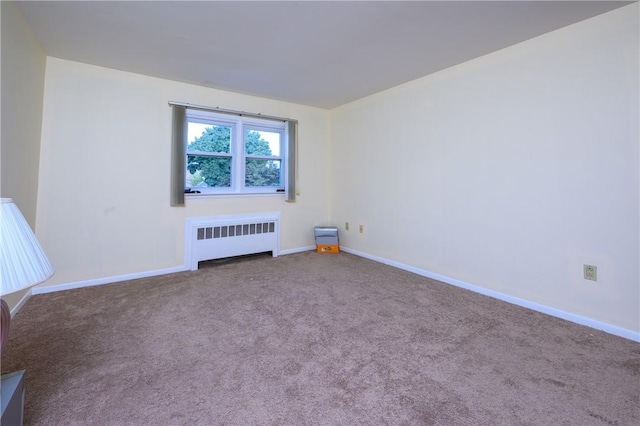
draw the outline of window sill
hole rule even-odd
[[[259,192],[255,193],[220,193],[216,194],[208,193],[201,193],[197,194],[189,193],[185,193],[185,200],[207,199],[230,198],[243,198],[266,197],[284,197],[285,193],[283,192]]]

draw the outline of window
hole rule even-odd
[[[199,110],[186,109],[187,138],[186,151],[185,189],[189,192],[198,191],[203,194],[266,193],[284,192],[285,184],[285,168],[287,163],[284,155],[286,151],[286,122],[231,115]]]
[[[283,192],[285,202],[295,202],[297,191],[297,142],[298,124],[297,120],[251,113],[169,101],[169,105],[172,109],[170,189],[170,206],[185,207],[185,193],[208,194],[237,194],[241,195]]]

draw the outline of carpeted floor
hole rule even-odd
[[[34,296],[14,318],[10,339],[2,358],[2,373],[27,369],[25,425],[505,425],[640,425],[640,344],[508,304],[345,253],[335,255],[307,252],[275,258],[261,256],[232,261],[203,263],[198,271]]]

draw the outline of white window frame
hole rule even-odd
[[[287,162],[286,122],[282,121],[271,120],[225,114],[193,109],[187,109],[185,127],[190,122],[231,127],[231,145],[229,154],[206,153],[215,157],[231,157],[231,187],[195,187],[191,189],[200,193],[186,193],[190,197],[217,195],[278,194],[284,194]],[[245,169],[247,158],[253,158],[280,161],[280,185],[267,187],[246,187],[245,182]],[[280,134],[280,140],[279,155],[268,156],[256,155],[247,155],[245,148],[245,134],[247,130],[267,131]],[[186,149],[190,141],[186,141],[184,161],[186,165],[190,152]],[[185,177],[185,190],[189,189],[186,185],[186,174]]]

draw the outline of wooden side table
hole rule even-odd
[[[1,414],[0,423],[3,426],[22,426],[23,422],[24,392],[24,382],[25,370],[15,372],[3,375],[1,377],[0,400],[1,398]]]

